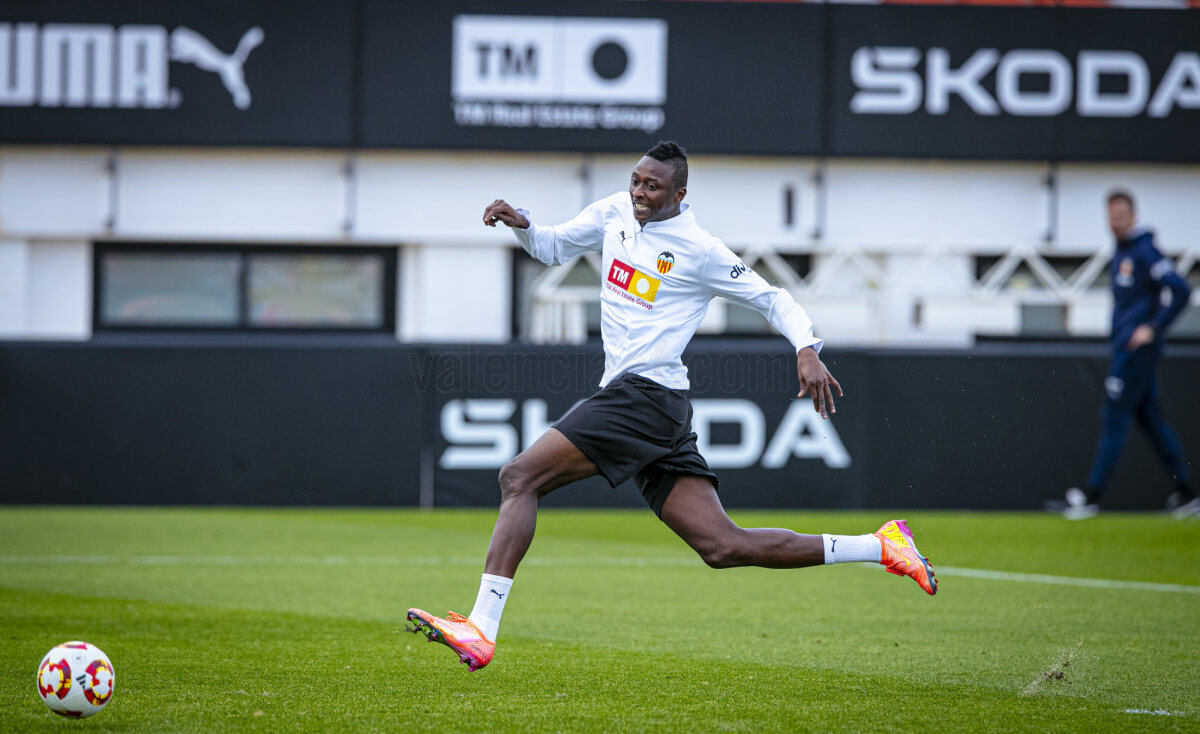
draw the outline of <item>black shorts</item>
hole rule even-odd
[[[647,503],[660,519],[663,506],[679,475],[693,475],[710,478],[715,488],[719,481],[697,449],[696,435],[692,430],[692,408],[685,392],[668,388],[636,374],[626,373],[611,382],[593,396],[577,404],[553,426],[562,433],[594,463],[613,487],[633,478]]]

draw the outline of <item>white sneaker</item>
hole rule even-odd
[[[1194,519],[1200,517],[1200,496],[1176,507],[1172,512],[1173,517],[1178,520],[1182,520],[1192,518]]]
[[[1099,511],[1099,505],[1095,503],[1090,503],[1085,492],[1078,488],[1072,487],[1067,490],[1065,497],[1067,506],[1064,512],[1064,518],[1068,520],[1082,520],[1096,516]]]

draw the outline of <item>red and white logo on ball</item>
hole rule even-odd
[[[69,692],[72,684],[71,671],[68,663],[64,658],[56,662],[44,661],[39,669],[37,678],[38,690],[43,699],[54,696],[61,700],[65,698]]]
[[[87,679],[85,680],[83,694],[90,703],[97,706],[103,706],[113,694],[114,671],[106,661],[97,659],[92,662],[86,670]]]

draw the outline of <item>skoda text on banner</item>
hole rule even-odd
[[[1200,161],[1200,74],[1200,14],[1113,9],[1029,8],[947,8],[831,6],[835,31],[831,57],[830,154],[857,156],[890,155],[1003,159]]]

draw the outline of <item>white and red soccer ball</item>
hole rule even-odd
[[[115,673],[109,658],[98,647],[85,642],[73,641],[58,645],[49,651],[38,666],[36,682],[38,693],[49,708],[59,714],[71,718],[84,718],[100,712],[111,698],[115,689]]]

